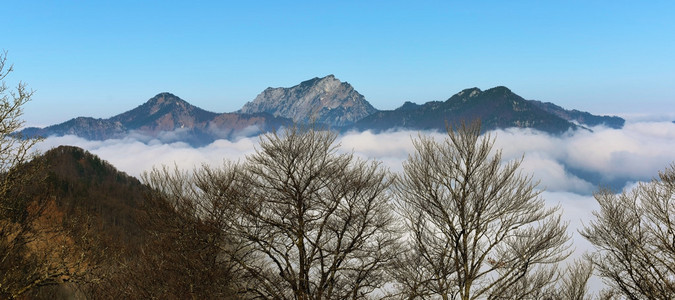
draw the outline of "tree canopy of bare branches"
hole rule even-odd
[[[675,295],[675,163],[659,174],[659,178],[647,183],[640,183],[635,189],[618,194],[614,194],[608,191],[600,191],[594,195],[600,206],[600,211],[594,212],[595,219],[580,233],[595,246],[596,252],[590,255],[597,272],[610,287],[610,292],[621,295],[629,299],[673,299]]]
[[[243,216],[241,226],[242,237],[250,243],[252,254],[259,258],[252,264],[246,265],[247,272],[258,282],[251,292],[265,298],[290,299],[359,299],[382,287],[385,282],[385,267],[394,256],[398,238],[387,191],[391,182],[388,172],[377,163],[355,159],[352,154],[337,154],[336,136],[333,132],[293,127],[279,133],[268,134],[261,141],[259,151],[246,159],[247,180],[251,193],[242,211]]]
[[[1,52],[0,57],[0,298],[13,298],[19,296],[36,287],[51,283],[69,274],[69,269],[60,264],[52,264],[44,263],[36,252],[30,249],[38,247],[35,240],[43,236],[38,227],[45,224],[44,220],[39,220],[42,211],[47,202],[34,203],[29,195],[29,187],[28,182],[41,176],[38,166],[24,166],[33,157],[32,148],[40,140],[36,138],[25,138],[16,133],[23,126],[24,122],[21,118],[23,114],[23,105],[30,101],[33,92],[27,89],[26,83],[20,82],[15,89],[8,87],[5,80],[13,70],[13,66],[7,64],[7,52]]]
[[[156,169],[144,176],[144,181],[185,216],[218,229],[221,233],[212,236],[224,261],[229,262],[230,274],[235,274],[230,283],[238,297],[272,299],[359,299],[371,295],[387,282],[386,268],[396,254],[399,231],[393,216],[388,194],[392,178],[378,163],[355,159],[352,154],[338,154],[335,133],[311,128],[291,127],[281,132],[268,134],[261,139],[259,149],[242,163],[227,162],[220,169],[204,166],[191,173],[167,169]]]
[[[556,208],[546,208],[530,177],[522,176],[518,170],[520,160],[502,164],[500,151],[493,151],[493,138],[480,135],[480,122],[468,126],[463,124],[456,132],[448,128],[448,137],[441,143],[423,135],[414,141],[415,151],[404,164],[404,172],[395,187],[399,208],[406,221],[408,245],[394,271],[401,294],[410,299],[522,299],[533,298],[556,279],[554,266],[568,255],[568,236]]]

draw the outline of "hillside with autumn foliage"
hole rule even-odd
[[[24,227],[30,228],[24,247],[12,252],[18,254],[6,260],[19,268],[14,268],[17,277],[30,277],[27,286],[15,289],[25,297],[39,299],[69,298],[111,299],[130,298],[177,297],[226,291],[226,284],[210,287],[205,284],[228,279],[226,272],[212,270],[218,265],[202,260],[206,252],[214,252],[207,245],[207,227],[190,216],[180,215],[166,200],[152,197],[148,187],[92,154],[79,148],[62,145],[45,153],[19,168],[23,172],[39,170],[45,176],[34,176],[10,196],[25,199],[25,216],[13,222],[3,221],[5,229]],[[196,286],[200,286],[198,294],[193,291]]]

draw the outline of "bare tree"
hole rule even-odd
[[[571,300],[612,299],[609,294],[590,295],[588,291],[588,282],[592,274],[593,268],[590,261],[582,258],[568,263],[567,267],[564,271],[560,272],[553,267],[547,268],[532,275],[528,274],[513,286],[497,297],[495,298],[504,299],[526,299],[565,300]]]
[[[591,262],[585,259],[581,260],[576,260],[567,267],[567,271],[565,277],[562,278],[560,286],[556,294],[559,297],[556,299],[571,300],[577,300],[592,299],[588,294],[588,289],[587,284],[593,272],[593,267]],[[603,299],[601,294],[597,299]]]
[[[442,143],[421,135],[414,143],[416,150],[404,164],[404,173],[395,186],[400,210],[406,221],[408,232],[408,248],[394,272],[403,296],[412,299],[494,299],[509,298],[520,299],[535,298],[557,278],[553,269],[556,264],[568,256],[568,236],[556,208],[546,208],[530,177],[522,176],[518,171],[521,160],[502,164],[500,151],[493,151],[493,138],[480,135],[480,122],[468,126],[462,125],[456,132],[448,128],[448,137]]]
[[[659,178],[647,183],[640,183],[634,190],[616,194],[605,190],[594,194],[600,206],[600,211],[594,212],[595,219],[580,233],[596,247],[596,252],[590,256],[597,272],[610,286],[610,292],[620,294],[629,299],[675,299],[675,163],[664,171],[659,173]]]
[[[21,199],[14,199],[6,196],[22,187],[20,177],[31,176],[35,174],[28,172],[21,172],[17,167],[32,159],[31,148],[40,140],[33,138],[24,138],[15,132],[23,127],[24,122],[21,118],[23,114],[23,105],[29,101],[34,92],[28,90],[25,83],[19,83],[15,89],[8,88],[5,82],[6,77],[13,71],[13,66],[7,64],[7,51],[0,53],[0,176],[0,217],[5,220],[17,221],[11,216],[17,216],[23,213],[27,203]],[[4,238],[9,234],[3,234]]]
[[[242,208],[242,221],[239,226],[241,237],[249,243],[251,260],[243,264],[248,274],[255,282],[248,288],[251,295],[263,298],[288,299],[357,299],[367,297],[386,283],[385,267],[394,256],[398,239],[397,230],[387,192],[391,182],[388,172],[380,167],[378,163],[358,160],[351,154],[337,154],[336,133],[293,127],[281,132],[269,134],[262,138],[258,152],[247,158],[246,167],[250,194]]]
[[[90,279],[90,271],[95,268],[97,256],[91,250],[97,243],[92,231],[82,224],[90,222],[88,217],[77,215],[65,215],[58,207],[59,199],[54,195],[53,190],[45,190],[44,184],[47,177],[47,164],[32,148],[42,139],[37,137],[23,136],[18,132],[23,126],[23,105],[30,101],[33,94],[22,81],[13,89],[6,86],[5,79],[13,70],[13,66],[7,64],[7,52],[1,52],[0,57],[0,234],[0,298],[30,297],[39,294],[46,286],[55,286],[64,287],[62,283],[79,283]]]
[[[190,173],[166,168],[153,170],[143,176],[143,180],[153,188],[153,198],[166,200],[177,214],[168,214],[156,220],[181,219],[170,232],[179,232],[181,228],[189,228],[190,236],[202,231],[205,238],[189,238],[187,243],[179,245],[174,242],[173,250],[182,253],[192,253],[192,246],[218,250],[206,256],[180,255],[195,260],[192,264],[204,267],[198,260],[208,259],[208,265],[224,267],[229,275],[226,285],[237,294],[228,297],[291,299],[329,299],[364,298],[386,284],[386,266],[395,255],[398,238],[398,232],[387,193],[391,183],[390,174],[375,162],[357,160],[350,154],[337,154],[336,133],[293,127],[281,133],[268,134],[261,140],[260,149],[242,164],[228,163],[219,168],[203,166]],[[155,258],[157,266],[167,258]],[[177,267],[190,268],[183,263]]]
[[[7,64],[7,51],[0,53],[0,241],[0,298],[13,298],[19,296],[36,287],[52,283],[67,276],[69,270],[61,265],[45,264],[31,248],[36,246],[34,241],[45,236],[38,227],[45,224],[38,221],[47,202],[37,203],[31,200],[29,182],[43,175],[37,165],[25,166],[27,162],[34,156],[31,149],[40,140],[36,138],[25,138],[16,132],[23,127],[24,121],[20,118],[23,114],[23,105],[30,101],[33,92],[27,89],[26,84],[20,82],[15,89],[7,87],[5,79],[13,70],[13,66]]]

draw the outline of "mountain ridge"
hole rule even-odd
[[[229,271],[213,265],[212,261],[202,259],[209,253],[208,242],[201,223],[195,218],[183,215],[166,199],[154,196],[158,193],[149,185],[123,172],[99,157],[81,148],[72,146],[60,146],[49,150],[18,168],[17,172],[33,172],[38,169],[42,175],[21,182],[20,194],[11,196],[26,199],[26,206],[37,213],[35,224],[40,225],[33,234],[39,237],[20,251],[22,276],[30,276],[30,269],[23,267],[30,264],[43,273],[55,273],[52,266],[64,266],[68,269],[51,284],[39,285],[27,293],[25,299],[78,299],[197,298],[202,299],[217,298],[232,299],[227,283],[233,275]],[[205,273],[212,276],[218,280],[204,280]],[[124,290],[119,288],[120,281],[125,283]]]
[[[78,117],[62,123],[40,128],[33,127],[24,129],[21,133],[27,136],[54,136],[73,135],[93,140],[119,139],[132,134],[146,141],[158,140],[165,143],[184,142],[194,146],[206,145],[218,139],[233,139],[244,136],[253,136],[297,123],[308,123],[321,124],[340,131],[363,130],[381,131],[398,129],[421,130],[445,130],[446,126],[480,119],[485,130],[514,127],[531,128],[552,134],[559,134],[572,130],[600,125],[621,129],[625,122],[622,118],[614,116],[599,116],[576,110],[567,110],[553,103],[525,99],[502,85],[484,91],[476,87],[464,89],[444,101],[431,101],[421,104],[408,101],[393,110],[377,110],[347,82],[341,82],[333,74],[321,78],[315,77],[288,88],[267,88],[252,101],[246,103],[239,111],[228,113],[217,113],[202,109],[168,92],[161,92],[135,108],[106,119],[97,119],[89,117]]]
[[[292,124],[292,120],[263,113],[248,114],[226,113],[214,113],[192,105],[186,101],[168,92],[163,92],[151,98],[144,103],[133,109],[105,119],[96,119],[88,117],[78,117],[62,123],[41,128],[31,127],[24,129],[21,133],[27,136],[53,136],[74,135],[84,138],[94,140],[118,139],[133,133],[139,134],[149,140],[157,139],[163,142],[186,142],[194,146],[200,146],[208,144],[217,139],[230,139],[242,136],[249,136],[272,130]],[[166,135],[168,131],[176,134]]]
[[[388,111],[380,111],[357,122],[354,126],[357,130],[363,130],[370,129],[378,131],[390,130],[401,128],[420,130],[443,130],[448,126],[455,126],[462,122],[470,122],[476,119],[480,119],[484,130],[513,127],[526,128],[531,128],[554,134],[560,134],[571,129],[577,129],[576,125],[563,118],[545,111],[532,104],[505,87],[499,86],[483,91],[475,87],[462,90],[444,101],[432,101],[419,105],[410,103],[394,110]]]
[[[604,125],[611,128],[618,129],[622,128],[625,124],[625,120],[617,116],[613,116],[601,115],[602,116],[593,115],[587,112],[580,111],[575,109],[567,110],[553,103],[534,100],[527,100],[544,110],[554,114],[565,119],[589,126],[593,126]]]

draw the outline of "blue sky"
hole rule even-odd
[[[3,4],[0,22],[0,49],[8,50],[8,59],[16,68],[8,83],[22,80],[36,91],[33,101],[26,106],[25,118],[31,125],[48,125],[79,116],[108,117],[136,107],[159,92],[169,91],[194,104],[211,111],[224,112],[236,110],[267,87],[291,86],[307,79],[333,74],[341,80],[349,82],[378,109],[392,109],[407,101],[421,103],[433,100],[444,100],[464,88],[477,87],[483,89],[503,85],[527,99],[550,101],[565,107],[605,114],[674,114],[675,108],[675,1],[438,1],[293,1],[288,3],[259,1],[117,1],[104,3],[79,1],[11,1]]]

